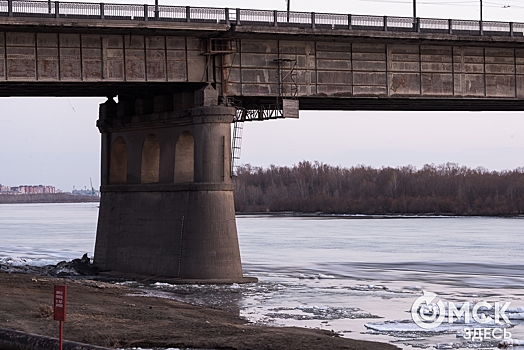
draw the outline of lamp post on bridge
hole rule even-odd
[[[290,18],[290,0],[286,0],[287,4],[287,22],[289,22]]]
[[[154,11],[155,15],[155,19],[158,19],[159,17],[159,11],[158,0],[155,0],[155,9]]]
[[[482,23],[483,19],[483,5],[482,0],[480,0],[480,20]]]
[[[414,31],[418,31],[420,27],[419,28],[419,24],[417,20],[416,5],[416,0],[413,0],[413,29]]]
[[[479,31],[480,35],[483,35],[483,5],[482,0],[480,0],[480,16],[479,27]]]

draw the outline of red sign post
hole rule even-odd
[[[66,304],[67,286],[63,285],[54,285],[54,320],[59,321],[59,349],[62,350],[63,336],[63,323],[66,319]]]

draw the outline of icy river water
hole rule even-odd
[[[257,284],[221,286],[178,286],[160,283],[145,285],[129,282],[124,283],[146,292],[195,304],[227,309],[238,313],[253,323],[269,325],[290,325],[331,330],[347,337],[392,343],[402,348],[445,348],[496,347],[504,333],[511,333],[514,344],[524,339],[524,218],[444,217],[397,217],[393,218],[345,217],[301,217],[247,216],[239,215],[237,222],[244,274],[260,278]],[[96,203],[83,204],[30,204],[0,205],[0,263],[41,265],[80,257],[84,252],[93,255],[98,208]],[[442,310],[449,310],[450,304],[463,311],[484,303],[495,306],[496,302],[507,307],[500,312],[509,318],[510,324],[499,324],[492,321],[496,313],[485,306],[470,314],[479,320],[465,320],[467,312],[458,318],[448,317],[438,326],[440,314],[432,314],[426,305],[441,301]],[[415,308],[415,317],[426,320],[426,328],[417,327],[410,312],[414,303],[420,303],[422,308]],[[437,294],[426,294],[431,300],[421,299],[424,291]],[[471,330],[473,337],[469,337],[466,328]],[[467,302],[470,307],[460,308]]]

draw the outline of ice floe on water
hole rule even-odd
[[[506,339],[502,340],[503,333],[502,328],[511,328],[512,326],[507,324],[503,325],[472,323],[467,324],[463,323],[444,323],[432,329],[425,329],[421,328],[408,318],[404,320],[400,320],[373,322],[364,323],[368,330],[365,334],[385,335],[397,338],[393,343],[400,343],[415,348],[427,348],[432,347],[436,349],[482,348],[505,348],[520,345],[524,345],[524,342],[511,339]],[[437,342],[429,340],[434,337],[440,340],[442,335],[452,336],[461,340],[457,341]],[[482,329],[482,333],[478,333],[476,337],[466,336],[465,329]],[[497,338],[490,336],[483,337],[486,333],[493,335],[495,329],[498,329]]]
[[[306,274],[299,274],[298,278],[301,279],[335,279],[335,277],[336,276],[319,273],[318,274],[314,274],[310,275]]]
[[[298,306],[293,308],[287,307],[270,308],[266,314],[266,316],[274,318],[283,319],[308,320],[327,320],[346,319],[369,318],[379,318],[379,316],[364,312],[360,309],[355,307],[327,307],[303,305]]]
[[[434,344],[433,348],[441,350],[449,349],[472,348],[481,349],[492,348],[496,348],[498,345],[498,341],[492,341],[470,342],[472,341],[460,342],[442,342]]]
[[[56,264],[58,262],[53,259],[36,259],[16,257],[0,257],[0,266],[6,271],[11,267],[20,267],[24,266],[41,267],[48,265]]]
[[[499,342],[499,348],[505,348],[515,346],[524,346],[524,340],[512,339],[505,339]]]
[[[493,323],[495,322],[487,323],[479,323],[475,322],[465,323],[460,321],[456,321],[453,323],[443,323],[433,328],[427,329],[422,328],[409,319],[404,320],[391,320],[379,322],[370,322],[365,324],[365,327],[374,331],[385,333],[393,333],[397,334],[406,333],[413,333],[424,334],[428,336],[445,333],[457,333],[462,332],[466,328],[510,328],[512,325]]]
[[[97,270],[91,264],[91,260],[87,254],[85,254],[79,259],[74,259],[70,261],[61,261],[57,263],[56,260],[44,259],[33,259],[14,257],[4,257],[0,258],[0,271],[10,273],[18,273],[51,276],[92,276],[97,274]]]

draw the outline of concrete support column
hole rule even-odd
[[[154,113],[137,116],[125,116],[127,122],[119,122],[124,117],[112,118],[102,111],[115,109],[111,101],[102,109],[98,125],[103,135],[103,180],[94,262],[100,268],[118,274],[124,273],[149,276],[174,282],[211,283],[232,283],[253,282],[257,279],[243,277],[236,226],[231,173],[231,124],[236,112],[234,108],[207,104],[214,102],[213,95],[201,92],[195,95],[195,100],[201,107],[162,113],[162,119]],[[160,175],[158,182],[138,183],[135,178],[140,178],[140,172],[151,171],[147,166],[156,167]],[[151,154],[160,155],[151,162]],[[126,163],[127,172],[121,165]]]
[[[180,278],[219,279],[243,280],[235,218],[232,180],[230,174],[230,165],[231,123],[235,115],[235,108],[220,106],[208,106],[191,109],[195,144],[194,153],[195,163],[194,184],[201,187],[201,191],[192,191],[188,199],[188,211],[184,221],[184,231],[182,235],[181,267]],[[212,186],[218,190],[207,190],[206,186]]]

